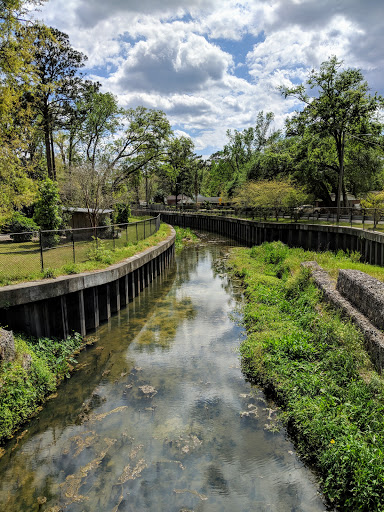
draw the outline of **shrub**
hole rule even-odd
[[[24,242],[29,241],[33,238],[33,233],[39,229],[38,225],[31,219],[16,211],[12,216],[10,220],[7,225],[7,230],[10,234],[10,238],[15,242]]]
[[[60,206],[60,199],[57,184],[52,181],[52,180],[48,179],[41,183],[39,187],[40,197],[35,206],[35,211],[34,218],[39,224],[42,230],[56,230],[60,227],[62,220],[60,213],[61,213]],[[42,242],[44,247],[51,247],[57,244],[59,240],[59,236],[54,233],[48,233],[43,236]]]
[[[115,204],[114,221],[117,224],[125,224],[129,222],[129,218],[131,215],[131,211],[130,206],[122,203]]]

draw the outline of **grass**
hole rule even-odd
[[[178,252],[187,244],[191,243],[195,243],[200,240],[199,239],[195,233],[189,228],[184,228],[176,226],[174,226],[174,228],[176,232],[176,236],[175,247],[177,252]]]
[[[242,364],[247,375],[268,390],[282,407],[282,418],[296,442],[298,450],[318,471],[325,496],[338,510],[371,512],[384,510],[384,378],[376,373],[364,348],[361,335],[351,323],[342,319],[336,312],[321,301],[321,294],[309,278],[308,272],[300,268],[300,261],[315,259],[323,266],[335,274],[337,268],[360,268],[374,275],[380,272],[383,279],[383,270],[358,263],[341,252],[336,255],[329,253],[317,254],[298,249],[289,249],[279,241],[250,249],[234,248],[229,263],[231,270],[242,278],[246,288],[246,301],[244,319],[248,335],[241,347]]]
[[[44,251],[43,255],[44,261],[44,271],[41,273],[41,265],[39,244],[35,241],[20,243],[0,242],[0,285],[5,285],[63,275],[72,274],[100,269],[134,255],[158,243],[169,235],[169,229],[165,224],[161,224],[159,231],[143,240],[139,240],[144,236],[142,223],[140,222],[136,238],[136,225],[132,224],[128,233],[123,231],[120,238],[113,240],[107,239],[97,240],[97,245],[95,240],[75,242],[75,263],[73,259],[73,247],[71,243],[63,243],[52,249]]]
[[[16,358],[11,362],[1,362],[0,367],[0,442],[10,437],[23,422],[39,411],[42,403],[46,400],[47,396],[54,392],[62,379],[69,376],[72,365],[75,361],[74,356],[80,349],[83,343],[82,338],[76,334],[65,340],[25,338],[21,336],[15,336]]]

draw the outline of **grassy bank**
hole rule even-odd
[[[11,362],[0,362],[0,442],[10,437],[21,424],[37,412],[48,396],[54,392],[62,379],[70,374],[76,353],[80,350],[83,343],[82,338],[77,334],[65,340],[55,340],[44,338],[38,339],[15,336],[16,358]]]
[[[169,225],[161,224],[159,231],[153,235],[143,240],[127,242],[123,239],[119,241],[119,245],[113,250],[112,241],[98,240],[98,246],[92,241],[79,244],[76,250],[76,259],[77,263],[73,263],[73,250],[70,245],[49,250],[44,253],[45,271],[40,272],[40,257],[38,247],[30,248],[31,243],[9,243],[0,245],[0,286],[70,274],[73,274],[101,269],[130,257],[166,239],[170,232]]]
[[[328,499],[341,511],[384,511],[384,380],[374,370],[364,349],[361,335],[356,328],[321,301],[320,293],[311,281],[307,272],[300,268],[300,262],[315,259],[335,275],[337,268],[358,268],[383,278],[383,269],[357,263],[342,253],[335,255],[328,253],[317,255],[298,249],[289,249],[278,241],[250,249],[234,248],[229,262],[232,271],[243,278],[246,289],[246,304],[243,317],[249,335],[240,347],[244,371],[273,395],[282,408],[282,418],[296,442],[298,450],[319,471],[323,490]]]

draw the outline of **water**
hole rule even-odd
[[[316,482],[310,471],[301,463],[278,423],[275,408],[258,388],[246,382],[240,368],[237,349],[244,334],[234,317],[242,298],[238,284],[229,281],[219,268],[228,248],[220,243],[207,243],[185,249],[174,266],[122,312],[97,331],[98,342],[79,355],[79,370],[59,388],[59,392],[8,446],[6,453],[0,460],[0,511],[128,512],[149,511],[182,512],[247,512],[324,511],[325,507],[318,494]]]

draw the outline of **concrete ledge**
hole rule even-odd
[[[22,332],[37,337],[53,337],[66,338],[74,332],[85,334],[96,329],[101,323],[109,320],[112,314],[116,313],[136,297],[158,276],[162,275],[174,259],[175,233],[172,228],[171,235],[155,246],[147,249],[121,262],[102,270],[41,281],[8,286],[0,288],[0,324],[17,332]]]
[[[341,294],[336,288],[335,283],[330,278],[327,272],[322,269],[316,262],[306,262],[301,265],[309,269],[315,283],[323,293],[323,298],[329,303],[338,309],[352,321],[360,330],[364,337],[366,349],[370,356],[373,363],[378,371],[381,372],[384,365],[384,334],[371,323],[362,312],[358,310],[345,298]],[[368,278],[366,274],[363,275]]]
[[[35,281],[0,287],[0,308],[6,308],[31,303],[42,300],[51,299],[90,288],[96,287],[113,282],[130,273],[147,263],[158,256],[173,245],[175,240],[175,232],[172,227],[171,235],[165,240],[154,246],[119,263],[112,265],[105,269],[68,276],[62,276],[52,279],[47,279],[43,281]]]

